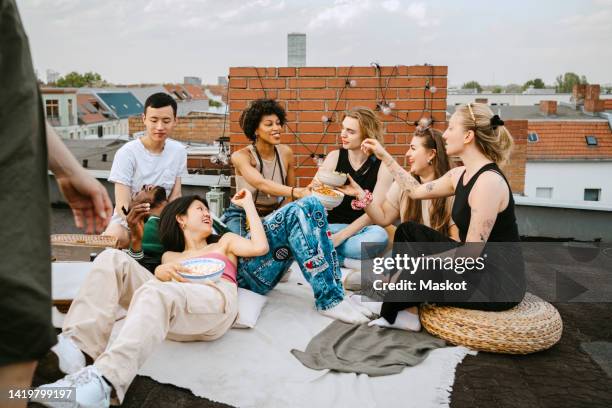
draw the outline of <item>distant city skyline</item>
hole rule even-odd
[[[308,38],[308,66],[366,66],[375,61],[382,65],[417,65],[425,63],[449,66],[449,86],[459,86],[465,82],[476,79],[481,85],[523,83],[538,76],[548,85],[553,85],[557,75],[569,72],[585,75],[590,83],[612,84],[612,48],[608,45],[612,34],[612,0],[524,1],[493,3],[482,0],[449,3],[439,0],[426,2],[393,0],[337,0],[332,3],[320,0],[308,2],[261,0],[215,2],[203,0],[109,0],[105,2],[70,0],[16,0],[29,38],[35,68],[41,76],[50,69],[60,73],[96,71],[107,81],[118,84],[137,83],[180,83],[186,75],[201,77],[204,83],[216,84],[219,76],[226,76],[230,66],[287,66],[287,34],[291,32],[306,33]]]

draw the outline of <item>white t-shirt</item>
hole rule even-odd
[[[177,177],[187,176],[187,153],[185,147],[180,143],[171,139],[166,139],[163,151],[159,154],[154,154],[147,150],[139,138],[127,143],[116,152],[108,181],[129,186],[133,194],[140,190],[143,185],[149,184],[163,187],[169,197]]]

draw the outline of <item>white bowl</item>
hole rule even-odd
[[[322,169],[320,169],[317,174],[317,178],[320,182],[329,186],[338,187],[342,186],[346,183],[347,177],[347,173],[340,173],[333,171]]]
[[[314,189],[312,194],[322,203],[322,204],[326,209],[330,210],[338,206],[343,201],[344,195],[342,192],[335,190],[331,190],[335,193],[334,197],[327,195],[321,193]]]
[[[193,271],[192,273],[180,272],[179,273],[182,277],[192,282],[200,283],[219,280],[225,269],[225,264],[223,261],[213,258],[207,258],[204,257],[200,258],[194,258],[180,262],[182,265]]]

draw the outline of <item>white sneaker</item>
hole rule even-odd
[[[112,388],[102,377],[102,375],[95,366],[91,365],[84,368],[73,374],[71,374],[53,383],[40,386],[36,389],[43,390],[48,388],[67,387],[74,387],[76,402],[74,406],[82,408],[106,408],[110,407],[110,403]],[[49,407],[65,407],[67,402],[53,402],[43,400],[39,401],[34,401]]]
[[[71,338],[61,333],[57,337],[58,343],[50,349],[52,352],[57,355],[59,363],[59,369],[65,374],[72,374],[84,368],[86,364],[85,356]]]

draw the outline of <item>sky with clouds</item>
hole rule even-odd
[[[425,63],[449,66],[449,83],[456,86],[473,79],[485,84],[521,83],[539,76],[551,85],[557,75],[569,71],[585,75],[590,83],[612,84],[612,0],[536,0],[492,1],[326,0],[147,0],[16,0],[30,41],[35,67],[43,80],[48,67],[63,74],[71,71],[97,71],[108,81],[116,83],[143,83],[182,82],[183,76],[199,76],[209,83],[216,83],[217,76],[227,75],[229,66],[287,66],[287,32],[307,33],[307,65],[312,66],[363,66],[375,61],[383,65],[412,65]]]

